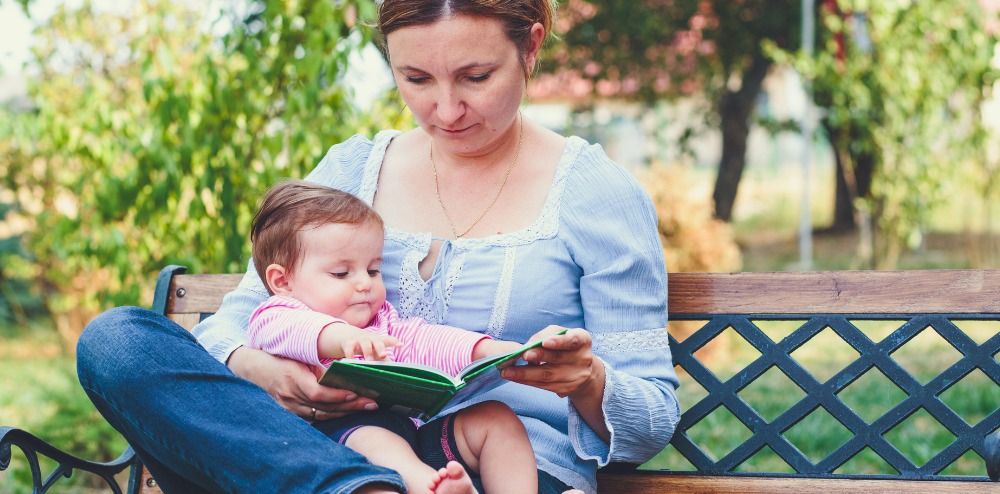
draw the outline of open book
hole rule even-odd
[[[492,389],[506,382],[500,375],[500,369],[508,365],[515,365],[523,353],[542,344],[542,340],[536,340],[510,353],[482,358],[469,364],[455,378],[440,370],[419,364],[348,359],[334,361],[319,380],[322,385],[351,390],[361,395],[374,399],[382,408],[422,419],[428,419],[452,404],[461,402],[469,397]]]

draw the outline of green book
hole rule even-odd
[[[320,384],[354,391],[360,395],[374,399],[382,408],[426,420],[452,404],[460,402],[476,394],[490,390],[506,382],[500,375],[500,369],[506,364],[517,361],[524,352],[541,345],[543,340],[537,340],[509,353],[479,359],[466,366],[455,378],[440,370],[425,365],[384,361],[372,361],[348,359],[334,361],[319,380]]]

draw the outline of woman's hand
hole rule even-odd
[[[605,380],[605,369],[602,361],[592,354],[592,340],[589,333],[582,329],[570,329],[561,335],[555,334],[565,329],[557,326],[549,326],[531,337],[529,341],[544,339],[541,347],[528,350],[522,357],[529,365],[508,367],[501,371],[504,378],[519,383],[551,391],[562,397],[568,397],[587,424],[603,439],[610,441],[610,433],[605,423],[602,406]]]
[[[503,372],[503,377],[509,380],[551,391],[562,397],[575,397],[596,393],[603,395],[603,365],[596,359],[591,351],[592,340],[589,333],[582,329],[569,329],[562,335],[556,335],[565,328],[554,326],[549,326],[532,336],[529,341],[544,339],[542,346],[525,352],[522,357],[530,365],[507,368]]]
[[[240,347],[230,355],[227,365],[235,374],[256,384],[266,391],[284,408],[304,418],[312,420],[326,420],[346,415],[358,410],[374,410],[378,407],[372,400],[358,396],[353,392],[320,385],[317,380],[322,370],[297,361],[274,356],[262,351],[246,347]]]

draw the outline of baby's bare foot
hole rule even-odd
[[[470,477],[459,462],[451,461],[445,467],[438,470],[436,476],[429,485],[430,491],[434,494],[477,494]]]

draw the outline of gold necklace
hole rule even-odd
[[[438,174],[433,154],[433,144],[431,144],[429,155],[434,177],[436,198],[453,234],[456,239],[461,238],[470,232],[485,216],[497,202],[510,176],[512,171],[518,160],[519,154],[523,140],[523,120],[519,113],[519,137],[514,157],[511,163],[508,167],[501,183],[494,197],[490,203],[469,227],[459,233],[441,198]]]

